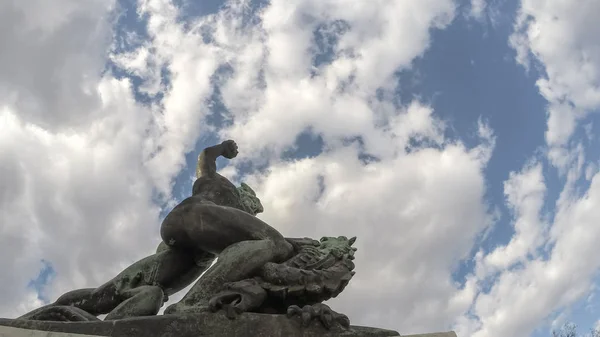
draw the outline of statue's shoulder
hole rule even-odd
[[[217,173],[213,175],[207,176],[201,176],[196,179],[193,185],[192,190],[192,194],[195,195],[200,194],[204,192],[211,192],[219,190],[228,190],[235,189],[235,186],[228,179]]]

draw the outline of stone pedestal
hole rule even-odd
[[[120,337],[188,337],[213,336],[231,337],[238,336],[274,337],[352,336],[377,337],[400,336],[397,332],[389,330],[354,326],[347,330],[335,327],[327,331],[316,321],[307,327],[302,327],[299,320],[295,317],[290,319],[282,315],[273,315],[245,313],[235,320],[230,320],[221,314],[204,313],[189,315],[167,315],[135,318],[113,321],[69,322],[29,321],[22,320],[0,319],[0,337],[8,336],[49,337],[103,336]]]
[[[327,332],[318,322],[313,322],[309,327],[302,327],[298,318],[289,319],[282,315],[273,315],[246,313],[234,320],[229,320],[221,314],[204,313],[189,315],[167,315],[127,319],[115,321],[67,322],[33,321],[6,319],[0,319],[0,337],[141,337],[195,337],[206,336],[235,337],[239,336],[274,337],[331,337],[335,336],[356,337],[383,337],[400,336],[396,331],[366,327],[353,326],[349,329],[333,328]],[[416,335],[410,337],[457,337],[453,332]]]

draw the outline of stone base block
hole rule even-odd
[[[92,336],[131,337],[189,337],[212,336],[232,337],[243,336],[270,337],[314,337],[318,336],[377,337],[400,336],[397,332],[389,330],[356,326],[346,329],[335,327],[330,330],[326,330],[316,321],[307,327],[303,327],[298,318],[288,318],[282,315],[273,315],[246,313],[234,320],[229,320],[222,314],[203,313],[190,315],[166,315],[147,317],[142,317],[112,321],[70,322],[32,321],[7,319],[0,319],[0,337],[9,336],[22,337],[88,337]]]
[[[290,318],[280,315],[273,315],[245,313],[235,320],[229,320],[221,314],[203,313],[187,315],[167,315],[135,318],[113,321],[70,322],[31,321],[8,319],[0,319],[0,337],[159,337],[198,337],[202,336],[237,337],[251,336],[262,337],[331,337],[335,336],[350,337],[385,337],[400,336],[396,331],[367,327],[353,326],[349,329],[333,328],[329,331],[324,329],[318,322],[313,322],[309,327],[303,327],[298,318]],[[404,337],[457,337],[454,332],[412,335]]]

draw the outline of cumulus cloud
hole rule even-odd
[[[548,102],[548,120],[546,136],[549,163],[565,176],[563,189],[554,205],[545,196],[546,188],[541,164],[527,165],[520,173],[512,173],[505,185],[507,203],[515,215],[513,223],[515,234],[506,245],[501,245],[488,253],[480,252],[476,255],[476,267],[471,279],[479,285],[477,297],[469,313],[457,321],[458,334],[474,336],[528,336],[543,320],[561,312],[551,325],[559,324],[566,319],[564,310],[591,293],[599,267],[597,242],[600,238],[592,219],[596,216],[591,206],[598,196],[598,176],[595,164],[586,162],[584,145],[572,138],[580,120],[588,114],[597,111],[600,104],[598,86],[600,82],[600,45],[595,37],[598,33],[595,24],[600,8],[597,2],[587,1],[574,3],[557,1],[538,2],[523,0],[518,14],[514,33],[510,38],[510,44],[516,49],[516,60],[528,70],[535,66],[543,75],[537,82],[540,93]],[[580,194],[577,182],[583,174],[590,183]],[[554,207],[553,216],[549,217],[543,211],[546,202]],[[591,137],[590,125],[583,127],[587,138]]]
[[[34,278],[41,258],[50,261],[57,274],[53,287],[60,292],[72,287],[96,284],[103,281],[133,258],[150,249],[149,244],[156,244],[155,233],[159,208],[151,203],[152,183],[143,164],[142,152],[145,118],[130,97],[127,81],[106,80],[99,84],[100,95],[105,106],[102,112],[105,118],[95,121],[85,133],[52,133],[22,119],[9,109],[4,107],[1,115],[0,158],[3,170],[3,196],[1,206],[3,246],[7,249],[2,263],[4,270],[20,270],[16,274],[4,273],[2,283],[12,285],[3,289],[4,310],[11,310],[11,304],[18,303],[23,293],[15,290],[25,286],[29,278]],[[138,239],[131,243],[132,236]]]
[[[505,193],[508,205],[514,214],[514,225],[515,233],[508,244],[497,247],[491,252],[485,256],[479,265],[477,271],[480,277],[485,277],[498,271],[503,271],[519,263],[527,261],[529,257],[538,255],[538,250],[544,241],[546,226],[541,214],[546,188],[544,181],[541,164],[537,163],[525,168],[521,173],[512,172],[504,185]]]
[[[483,292],[477,297],[472,312],[482,324],[476,331],[468,331],[471,336],[496,336],[504,334],[515,336],[527,336],[544,319],[557,310],[567,307],[586,296],[593,289],[593,280],[600,266],[600,261],[597,257],[600,252],[597,243],[600,238],[600,232],[595,224],[598,215],[594,206],[600,194],[600,176],[596,175],[593,179],[590,188],[584,196],[578,199],[575,198],[557,207],[555,219],[548,242],[553,246],[547,257],[541,256],[530,259],[518,266],[501,273],[493,283],[489,292]],[[512,240],[508,246],[499,249],[506,249],[514,244]],[[523,207],[529,202],[523,201]],[[467,333],[466,326],[461,327]],[[506,255],[507,260],[512,256]],[[513,309],[519,307],[518,312]]]
[[[352,284],[334,304],[360,324],[376,324],[411,332],[446,329],[453,318],[467,308],[472,299],[472,288],[459,289],[450,276],[453,267],[470,252],[475,237],[486,225],[486,211],[481,202],[484,190],[481,170],[484,163],[477,159],[477,149],[468,150],[456,144],[441,149],[419,149],[409,154],[404,153],[391,160],[365,164],[358,158],[359,150],[355,147],[340,148],[311,158],[274,165],[263,175],[252,177],[264,202],[266,210],[263,218],[291,235],[354,235],[358,236],[357,273]]]
[[[0,189],[0,241],[3,247],[0,265],[5,272],[0,276],[2,305],[0,316],[16,316],[40,304],[39,294],[27,284],[39,274],[43,258],[57,274],[43,292],[52,300],[65,291],[80,287],[97,286],[137,259],[153,251],[160,239],[157,234],[161,205],[154,202],[160,192],[163,200],[169,200],[171,182],[177,170],[163,169],[183,165],[183,140],[169,133],[178,133],[179,129],[170,128],[170,121],[179,119],[185,125],[175,108],[164,113],[154,106],[142,105],[135,100],[130,79],[117,79],[105,69],[112,45],[114,17],[120,9],[113,1],[64,1],[50,5],[40,2],[3,1],[0,5],[1,25],[6,25],[0,34],[3,50],[0,68]],[[160,139],[172,139],[166,148]]]
[[[504,186],[508,205],[514,216],[512,222],[515,233],[507,244],[499,246],[487,253],[482,251],[475,255],[476,265],[474,273],[467,278],[477,284],[476,299],[468,313],[455,322],[458,335],[478,336],[527,336],[545,320],[553,317],[553,327],[567,319],[566,310],[575,303],[591,296],[600,265],[597,258],[600,235],[593,220],[597,217],[592,206],[598,197],[599,177],[594,162],[586,162],[585,147],[573,137],[579,123],[587,114],[597,111],[600,105],[598,86],[600,82],[600,46],[597,39],[597,25],[593,25],[600,11],[597,1],[584,1],[575,3],[556,1],[539,2],[523,0],[515,23],[515,32],[510,38],[510,43],[516,51],[516,60],[528,70],[536,66],[543,76],[536,82],[540,93],[548,102],[548,118],[546,136],[549,164],[557,168],[564,178],[563,190],[557,200],[546,200],[546,187],[543,164],[537,160],[527,165],[518,173],[511,173]],[[576,183],[583,174],[590,184],[583,188]],[[581,129],[589,140],[592,136],[590,123]],[[544,213],[545,205],[549,205],[553,210],[550,215]]]
[[[309,1],[301,3],[274,1],[256,13],[243,2],[233,2],[218,13],[183,25],[177,7],[169,1],[140,1],[139,12],[148,17],[148,39],[138,49],[111,53],[111,41],[89,33],[111,35],[113,2],[102,7],[103,16],[89,16],[101,5],[64,2],[75,9],[71,17],[60,17],[42,27],[41,42],[27,51],[42,58],[43,50],[59,55],[53,63],[30,71],[27,76],[43,76],[48,69],[58,69],[74,54],[87,60],[68,70],[80,77],[56,78],[63,87],[36,82],[30,86],[17,76],[3,86],[14,95],[3,99],[2,169],[11,179],[3,180],[2,216],[4,248],[10,241],[21,260],[3,260],[3,268],[22,270],[1,283],[14,285],[3,294],[5,314],[11,315],[40,303],[32,293],[12,291],[36,275],[41,257],[51,262],[57,274],[48,292],[51,298],[71,288],[98,284],[136,258],[148,253],[157,241],[158,206],[151,201],[156,192],[169,199],[171,182],[200,135],[214,129],[202,122],[209,112],[212,95],[218,92],[225,110],[218,112],[225,121],[218,133],[240,141],[242,159],[271,163],[267,171],[245,172],[245,178],[256,186],[268,209],[263,217],[287,235],[359,235],[359,273],[354,283],[336,305],[358,322],[398,328],[405,332],[446,328],[455,316],[467,309],[474,293],[472,285],[462,287],[452,282],[451,273],[458,261],[469,254],[475,238],[487,224],[483,171],[493,147],[492,133],[481,124],[481,145],[470,148],[444,135],[445,126],[430,107],[418,101],[405,106],[389,97],[395,88],[396,72],[411,65],[428,47],[430,29],[446,27],[454,15],[454,4],[448,0],[433,0],[410,3],[390,1],[373,4]],[[281,155],[306,129],[322,139],[326,149],[318,156],[292,161],[281,160]],[[141,77],[144,90],[152,96],[161,90],[162,98],[144,106],[136,102],[130,82],[102,71],[108,58],[127,73]],[[67,49],[57,42],[73,41],[71,33],[90,37]],[[18,99],[25,94],[33,96],[36,106],[27,106]],[[165,69],[169,74],[168,84],[157,78]],[[86,48],[88,41],[97,41],[93,48]],[[73,22],[86,25],[71,30]],[[12,64],[24,64],[15,56]],[[363,311],[354,303],[365,303]],[[399,327],[398,316],[404,317]]]
[[[445,123],[438,118],[431,107],[418,101],[402,106],[394,97],[398,71],[407,67],[429,47],[429,30],[446,26],[455,15],[452,1],[427,1],[415,2],[381,1],[377,4],[310,1],[297,2],[274,1],[257,12],[242,1],[231,2],[218,13],[184,23],[177,21],[179,10],[168,1],[148,0],[140,6],[149,17],[149,31],[153,43],[139,48],[154,51],[171,73],[171,86],[164,99],[174,101],[164,107],[166,111],[185,105],[199,117],[204,106],[199,98],[212,89],[223,109],[215,112],[224,120],[218,131],[222,138],[234,138],[240,146],[240,155],[232,164],[247,162],[269,164],[266,170],[247,172],[231,169],[227,171],[250,183],[260,196],[266,210],[262,218],[289,236],[358,235],[357,276],[343,296],[331,302],[338,310],[348,313],[355,323],[397,328],[404,333],[448,329],[455,317],[467,310],[475,294],[474,283],[461,286],[452,281],[452,272],[460,260],[468,256],[477,237],[488,224],[487,206],[483,201],[485,186],[482,173],[494,146],[494,136],[486,124],[480,123],[480,145],[470,148],[445,136]],[[281,157],[305,131],[322,140],[325,149],[314,157],[286,160]]]
[[[576,128],[578,122],[587,114],[598,110],[600,106],[600,43],[597,37],[600,32],[597,22],[600,5],[597,1],[591,0],[573,2],[557,1],[539,1],[522,0],[515,27],[515,32],[510,39],[510,43],[516,51],[516,61],[528,68],[533,64],[540,65],[544,74],[537,82],[540,93],[549,103],[548,110],[548,128],[546,134],[546,140],[550,148],[549,156],[555,165],[562,167],[568,166],[568,152],[564,150]]]
[[[38,274],[42,257],[51,263],[57,274],[46,290],[50,299],[75,287],[99,285],[135,259],[150,253],[158,242],[159,213],[164,201],[172,201],[173,178],[181,171],[186,153],[206,137],[233,138],[240,144],[240,156],[223,171],[237,181],[244,180],[254,187],[266,207],[262,218],[288,236],[358,235],[357,274],[345,292],[330,303],[358,324],[377,325],[409,333],[456,328],[461,336],[525,336],[556,309],[569,305],[586,294],[599,261],[584,264],[579,256],[599,256],[595,243],[600,235],[593,227],[600,179],[595,168],[585,163],[582,149],[574,147],[569,187],[584,170],[592,185],[580,198],[566,189],[551,222],[543,212],[547,192],[543,163],[535,161],[509,176],[504,186],[515,234],[507,244],[476,255],[474,272],[460,285],[452,277],[460,261],[473,255],[477,239],[492,221],[485,198],[486,184],[483,173],[496,143],[492,129],[480,120],[476,144],[468,146],[448,136],[447,126],[430,105],[416,99],[404,105],[395,95],[400,71],[408,68],[429,48],[431,30],[444,28],[455,18],[455,3],[450,0],[398,1],[296,1],[274,0],[257,9],[247,1],[229,1],[219,12],[182,22],[180,8],[170,0],[139,0],[137,12],[147,20],[147,38],[130,51],[113,48],[115,3],[60,0],[66,14],[34,18],[45,8],[29,2],[5,1],[1,12],[14,25],[33,28],[15,32],[2,30],[0,40],[13,47],[0,70],[0,166],[0,204],[3,256],[0,267],[18,272],[0,276],[2,282],[0,316],[14,316],[41,304],[37,294],[25,285]],[[546,68],[546,75],[537,85],[550,103],[547,142],[556,149],[566,145],[579,116],[597,107],[594,35],[582,35],[580,24],[595,7],[589,0],[581,8],[556,2],[540,5],[524,1],[512,42],[520,62],[526,66],[532,57]],[[297,159],[285,156],[302,134],[309,134],[323,144],[322,152]],[[128,75],[142,83],[136,89],[152,98],[141,105]],[[121,77],[104,70],[108,60],[128,76]],[[564,50],[549,45],[553,35],[565,38]],[[472,11],[482,14],[486,2],[472,0]],[[21,44],[18,39],[32,32],[43,32]],[[29,72],[14,72],[14,64],[27,68]],[[524,314],[514,310],[515,305],[527,309]]]
[[[115,1],[89,1],[84,4],[75,1],[61,0],[50,3],[45,1],[31,1],[7,0],[0,3],[0,41],[2,41],[2,52],[0,56],[0,102],[4,105],[10,105],[13,110],[17,110],[20,116],[48,130],[68,129],[86,125],[97,116],[95,107],[100,103],[100,97],[95,89],[105,62],[105,49],[112,36],[111,21],[111,9],[115,7]]]

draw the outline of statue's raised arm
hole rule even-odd
[[[235,158],[238,153],[238,147],[236,143],[232,140],[226,140],[220,144],[205,148],[198,157],[198,161],[196,171],[196,177],[199,178],[205,176],[214,176],[217,170],[216,165],[216,159],[220,156],[230,159]]]

